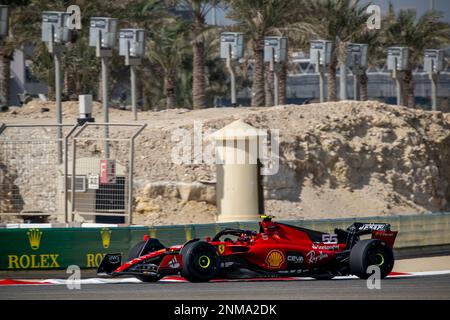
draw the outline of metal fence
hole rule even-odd
[[[132,223],[133,196],[134,140],[147,125],[136,124],[86,123],[82,126],[62,125],[0,125],[0,216],[17,216],[38,221],[36,216],[40,216],[42,221],[57,222],[79,222]],[[110,128],[109,136],[105,138],[104,127]],[[105,147],[109,148],[107,157]]]
[[[70,204],[70,212],[67,221],[75,221],[80,217],[100,222],[132,224],[133,198],[134,154],[134,145],[135,139],[146,126],[146,124],[118,124],[92,123],[86,122],[73,136],[72,150],[66,156],[65,164],[66,188],[66,197],[70,195],[70,199],[66,199]],[[109,127],[109,134],[105,138],[104,131],[105,127]],[[69,212],[66,207],[66,217]]]
[[[0,129],[0,215],[21,216],[25,218],[33,216],[53,216],[62,212],[63,202],[63,191],[59,188],[61,176],[59,170],[62,164],[61,152],[64,152],[63,139],[59,137],[73,130],[73,125],[7,125],[1,124]]]

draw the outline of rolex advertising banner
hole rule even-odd
[[[148,228],[144,227],[123,228],[119,227],[115,228],[40,228],[18,229],[6,229],[0,230],[0,270],[61,269],[71,265],[77,265],[81,268],[97,268],[105,253],[122,253],[126,258],[130,247],[143,239],[144,234],[148,234]]]
[[[122,253],[124,258],[127,259],[130,248],[143,239],[144,235],[148,235],[152,238],[158,238],[163,245],[168,246],[182,244],[191,239],[196,238],[200,239],[211,238],[221,230],[227,228],[258,230],[259,226],[257,221],[212,224],[202,224],[138,227],[90,228],[46,228],[0,229],[0,270],[60,269],[64,269],[71,265],[77,265],[81,268],[97,268],[103,257],[107,253]],[[389,217],[374,217],[283,221],[286,223],[328,233],[333,233],[335,228],[345,229],[355,222],[378,222],[391,224],[393,230],[399,231],[395,246],[396,250],[407,248],[434,246],[450,244],[450,213],[434,213],[429,214],[397,216]]]

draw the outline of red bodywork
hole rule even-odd
[[[327,270],[328,266],[335,268],[337,257],[349,251],[348,243],[338,241],[337,236],[275,222],[268,219],[260,222],[261,229],[259,233],[246,233],[234,240],[230,239],[215,241],[208,238],[204,240],[216,247],[219,256],[225,261],[231,261],[241,257],[249,265],[266,272],[272,272],[280,274],[292,270],[298,273],[311,271],[317,269]],[[176,245],[149,253],[127,262],[115,270],[111,275],[119,275],[125,273],[135,265],[149,261],[161,256],[158,266],[158,273],[165,275],[179,274],[183,262],[181,252],[183,245]],[[373,237],[384,241],[392,248],[397,232],[387,230],[370,231]]]

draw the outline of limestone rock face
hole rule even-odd
[[[140,199],[149,199],[158,197],[167,198],[174,198],[179,199],[185,202],[192,201],[203,201],[214,205],[216,201],[215,185],[206,185],[199,182],[194,182],[190,183],[184,182],[180,182],[160,181],[146,184],[144,188],[139,191],[140,195]]]
[[[17,211],[20,204],[17,186],[14,183],[14,176],[7,171],[4,165],[0,164],[0,188],[1,186],[0,195],[0,213],[9,213]]]
[[[204,159],[212,147],[207,135],[239,119],[254,127],[262,129],[279,130],[279,169],[277,174],[263,177],[266,212],[285,219],[314,218],[327,218],[422,213],[450,210],[450,113],[433,112],[388,105],[374,101],[361,102],[343,101],[298,106],[293,105],[259,108],[223,108],[186,111],[174,110],[140,113],[140,121],[149,124],[136,140],[135,165],[135,178],[134,221],[149,224],[204,223],[214,221],[217,212],[215,195],[216,165],[193,159],[196,150],[194,126],[201,126],[203,137],[202,150]],[[20,182],[20,192],[25,203],[37,204],[48,211],[53,207],[48,199],[41,198],[31,201],[34,188],[49,188],[48,194],[57,191],[53,184],[35,179],[32,187]],[[79,145],[78,151],[85,156],[99,156],[101,143]],[[128,160],[129,152],[124,143],[111,148],[112,157]],[[187,162],[181,163],[174,161],[174,154],[180,151],[180,141],[184,141],[187,147]],[[125,122],[132,118],[131,113],[112,109],[110,114],[112,121],[119,119]],[[7,165],[5,178],[21,172]],[[111,137],[120,137],[124,132],[111,130]],[[26,116],[26,108],[10,118]],[[12,204],[2,199],[2,208]],[[53,113],[45,113],[46,118]]]

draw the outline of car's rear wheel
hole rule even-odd
[[[360,240],[352,249],[350,256],[350,267],[351,273],[363,279],[367,279],[372,274],[367,271],[369,266],[376,266],[380,268],[380,277],[384,278],[392,271],[394,264],[394,258],[392,250],[385,242],[377,239],[369,239],[367,240]]]
[[[181,253],[182,257],[182,266],[181,275],[188,280],[192,282],[207,282],[213,278],[216,277],[220,270],[220,265],[216,248],[207,242],[201,241],[197,241],[188,244],[184,247]]]

